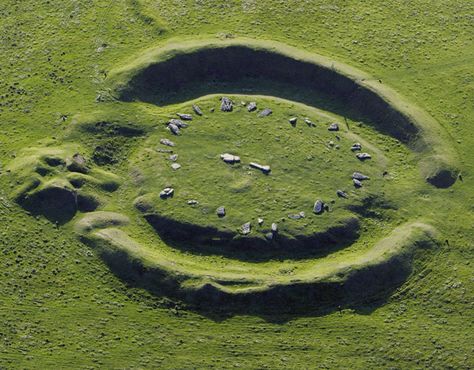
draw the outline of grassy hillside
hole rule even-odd
[[[462,0],[434,1],[264,1],[198,2],[139,0],[104,1],[100,0],[4,1],[0,10],[0,240],[0,368],[378,368],[474,368],[472,341],[474,311],[473,250],[473,218],[474,92],[474,3]],[[28,213],[14,202],[11,195],[18,185],[8,166],[28,148],[34,148],[69,135],[78,142],[90,138],[72,130],[76,124],[103,112],[99,100],[106,94],[104,82],[113,68],[127,63],[148,48],[194,38],[225,38],[246,37],[278,41],[352,65],[370,74],[428,112],[441,125],[457,153],[461,177],[450,189],[436,189],[427,186],[411,189],[408,180],[395,196],[402,205],[405,194],[410,201],[391,216],[399,225],[410,219],[427,220],[438,230],[442,243],[430,253],[418,252],[412,276],[389,297],[352,308],[307,311],[302,314],[228,314],[190,309],[185,303],[130,285],[113,274],[94,249],[78,241],[70,224],[64,227]],[[140,111],[118,111],[111,105],[109,114],[129,117]],[[124,157],[134,148],[118,141]],[[131,212],[132,220],[142,227],[146,223]],[[397,163],[414,174],[412,163]],[[129,205],[119,197],[116,206],[125,208]],[[384,140],[372,134],[379,146]],[[107,194],[101,194],[105,201],[113,198]],[[388,232],[380,225],[381,234]]]

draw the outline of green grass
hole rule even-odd
[[[218,4],[207,1],[192,4],[170,1],[142,1],[142,12],[130,2],[78,1],[62,0],[55,2],[7,0],[0,10],[1,61],[0,104],[0,243],[1,247],[0,312],[0,367],[13,368],[210,368],[346,368],[472,368],[472,306],[473,298],[472,263],[472,206],[473,106],[470,98],[474,92],[472,22],[473,4],[459,0],[437,2],[418,0],[407,2],[392,1],[300,2],[252,1]],[[389,193],[404,205],[393,215],[400,224],[412,219],[426,220],[439,230],[441,240],[446,240],[435,253],[422,253],[415,260],[415,273],[383,304],[320,314],[290,316],[266,315],[207,316],[185,308],[164,297],[154,296],[139,288],[130,287],[114,275],[92,249],[78,241],[72,233],[41,218],[33,218],[12,201],[9,194],[18,186],[5,168],[24,147],[38,147],[37,140],[68,135],[77,115],[109,109],[129,122],[150,118],[142,111],[155,112],[153,107],[130,109],[113,103],[107,108],[94,102],[97,94],[102,93],[103,72],[124,64],[145,49],[165,44],[170,39],[195,38],[197,33],[204,38],[238,36],[278,41],[349,64],[377,78],[429,113],[453,142],[463,180],[442,191],[420,183],[415,161],[406,158],[406,152],[400,148],[399,166],[408,168],[409,175],[399,172],[398,191]],[[149,230],[141,235],[138,230],[149,226],[134,213],[129,217],[138,224],[137,239],[147,240]],[[377,221],[380,238],[392,229]],[[126,210],[130,202],[126,197],[115,206]],[[208,258],[207,263],[226,265],[219,257]],[[125,176],[126,171],[119,162],[113,170]],[[373,139],[379,148],[384,145],[384,138]],[[154,25],[145,19],[153,13]],[[351,251],[340,251],[338,259]],[[365,127],[359,134],[366,135]]]

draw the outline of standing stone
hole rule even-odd
[[[352,151],[358,151],[362,149],[362,147],[360,143],[354,143],[351,148]]]
[[[160,139],[160,143],[163,145],[171,147],[174,147],[175,145],[176,144],[168,139]]]
[[[192,107],[193,110],[197,115],[202,116],[203,114],[203,113],[199,106],[195,104]]]
[[[352,175],[352,178],[355,179],[360,180],[358,181],[366,180],[370,179],[370,177],[358,172],[354,172]]]
[[[168,125],[169,130],[175,135],[179,135],[180,134],[180,130],[178,126],[176,124],[170,123]]]
[[[271,109],[267,108],[266,108],[261,112],[260,112],[258,116],[261,117],[266,117],[272,114],[273,113]]]
[[[368,159],[371,159],[371,155],[367,153],[357,153],[356,156],[359,160],[364,161]]]
[[[181,165],[177,163],[173,163],[172,162],[171,167],[173,170],[177,170],[181,168]]]
[[[233,109],[233,105],[232,101],[228,98],[226,97],[222,97],[221,100],[221,111],[226,112],[231,112]]]
[[[331,123],[328,128],[329,131],[339,131],[339,127],[338,123]]]
[[[241,231],[243,235],[246,235],[250,233],[251,231],[251,223],[249,222],[246,223],[241,226]]]
[[[272,223],[271,225],[271,229],[272,233],[277,233],[278,231],[278,225],[276,223]]]
[[[257,163],[253,162],[252,161],[249,165],[250,167],[255,168],[260,170],[265,174],[267,174],[271,172],[271,170],[270,166],[266,165],[261,165]]]
[[[226,211],[224,206],[221,206],[217,208],[216,212],[217,216],[221,218],[225,216],[226,215]]]
[[[256,102],[250,102],[247,107],[248,112],[252,112],[256,110],[257,109],[257,105]]]
[[[174,194],[174,189],[169,187],[165,188],[159,193],[160,197],[164,199],[164,198],[168,198],[173,196]]]
[[[356,188],[361,188],[363,186],[361,181],[356,179],[353,179],[353,183]]]
[[[315,203],[313,208],[313,212],[316,214],[321,214],[324,210],[324,205],[323,201],[318,199]]]
[[[297,117],[293,117],[289,119],[289,123],[294,126],[296,125],[297,121]]]
[[[191,120],[193,119],[192,115],[189,114],[177,113],[177,115],[180,119],[185,120]]]
[[[348,194],[342,190],[337,190],[336,193],[338,197],[347,199],[348,198]]]
[[[258,225],[261,226],[262,226],[264,222],[263,218],[258,218],[257,222],[258,220]]]
[[[306,124],[310,127],[315,127],[315,125],[312,121],[307,118],[304,120]]]
[[[178,158],[178,154],[173,154],[169,156],[169,160],[173,162],[175,162]]]

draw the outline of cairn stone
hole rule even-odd
[[[228,98],[226,97],[222,97],[221,100],[221,111],[226,112],[231,112],[233,109],[233,105],[232,101]]]
[[[257,105],[256,102],[250,102],[247,107],[248,112],[252,112],[256,110],[257,109]]]

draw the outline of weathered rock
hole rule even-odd
[[[257,115],[260,117],[266,117],[272,114],[273,113],[271,109],[267,108],[266,108]]]
[[[329,131],[339,131],[339,124],[337,123],[331,123],[328,128]]]
[[[87,167],[86,159],[81,155],[81,154],[78,153],[74,154],[70,160],[67,160],[67,169],[72,172],[86,173],[90,170]]]
[[[168,139],[160,139],[160,143],[167,146],[174,147],[175,145],[176,144]]]
[[[181,165],[177,163],[173,163],[172,162],[171,167],[173,170],[177,170],[181,168]]]
[[[270,166],[266,165],[261,165],[257,163],[253,162],[252,161],[249,165],[250,167],[261,170],[263,173],[267,174],[271,172],[271,170]]]
[[[367,153],[357,153],[356,156],[359,160],[363,161],[369,159],[371,159],[371,155]]]
[[[371,179],[370,178],[370,177],[358,172],[354,172],[352,175],[352,179],[356,179],[360,181],[365,180]]]
[[[256,102],[250,102],[247,107],[248,112],[252,112],[256,110],[257,109],[257,105]]]
[[[169,156],[169,160],[175,162],[178,158],[178,154],[173,154]]]
[[[362,147],[360,143],[354,143],[351,148],[352,151],[358,151],[362,149]]]
[[[316,214],[320,214],[323,213],[324,209],[324,203],[323,201],[318,199],[315,203],[313,208],[313,212]]]
[[[241,231],[243,235],[246,235],[250,233],[251,231],[251,223],[249,222],[246,223],[241,226]]]
[[[191,114],[189,114],[177,113],[177,115],[180,119],[185,120],[192,120],[193,118]]]
[[[343,198],[347,199],[348,198],[348,194],[342,190],[340,190],[340,189],[336,191],[337,196]]]
[[[188,200],[187,203],[189,205],[197,205],[200,203],[196,200],[192,199],[193,200]]]
[[[240,158],[241,157],[237,156],[227,153],[223,153],[225,154],[221,154],[220,157],[224,162],[230,164],[238,163],[240,162]]]
[[[195,104],[191,106],[193,107],[192,108],[195,113],[200,116],[204,115],[203,114],[203,113],[199,106]]]
[[[180,134],[180,130],[178,126],[176,124],[170,123],[168,125],[169,130],[175,135],[179,135]]]
[[[356,179],[353,179],[353,183],[356,188],[359,188],[363,186],[361,181]]]
[[[226,112],[231,112],[233,109],[233,105],[232,101],[228,98],[226,97],[222,97],[221,100],[221,111]]]
[[[182,128],[187,128],[189,125],[186,123],[178,119],[171,119],[168,124],[173,124],[177,126],[177,127],[181,129]]]
[[[217,208],[216,212],[217,216],[222,218],[223,217],[226,215],[226,211],[224,206],[221,206]]]
[[[262,226],[264,222],[263,218],[258,218],[257,221],[259,226]]]
[[[278,231],[278,225],[276,223],[272,223],[271,225],[271,229],[272,233],[277,233]]]
[[[296,125],[297,121],[297,117],[293,117],[289,119],[289,123],[294,126]]]
[[[168,198],[173,196],[174,194],[174,189],[170,187],[166,187],[168,188],[164,188],[159,194],[161,198]]]

